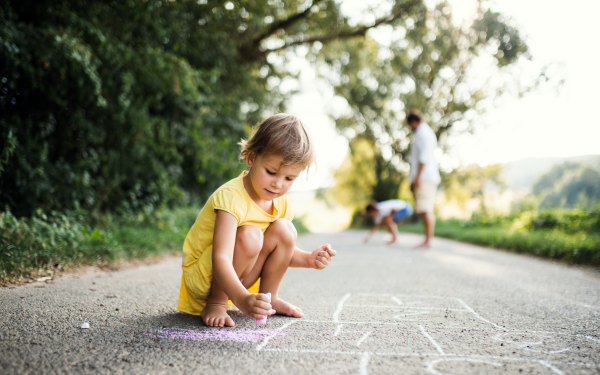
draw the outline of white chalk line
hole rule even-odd
[[[477,312],[465,303],[465,302],[458,298],[453,298],[459,302],[468,310],[479,319],[492,325],[498,329],[507,331],[506,330],[506,328],[504,327],[499,326],[499,325],[481,317]]]
[[[334,354],[341,355],[364,355],[366,352],[370,356],[381,356],[386,357],[390,356],[397,357],[426,357],[456,359],[462,358],[483,359],[511,362],[540,363],[540,359],[530,358],[526,358],[499,356],[472,355],[468,354],[444,353],[446,354],[432,353],[404,352],[376,352],[333,350],[311,349],[296,349],[274,348],[266,348],[261,352],[283,352],[296,353],[325,354],[330,355]],[[547,361],[543,361],[551,365],[564,365],[593,368],[600,368],[600,364],[581,362]]]
[[[335,311],[333,315],[333,322],[339,322],[339,316],[343,308],[343,306],[345,302],[349,297],[350,299],[351,294],[348,293],[342,298],[338,304],[337,308]]]
[[[358,348],[362,342],[370,335],[372,331],[369,331],[365,333],[358,341],[356,345]]]
[[[435,375],[445,375],[435,369],[435,365],[440,362],[453,361],[461,361],[478,363],[482,363],[489,364],[496,367],[500,367],[502,365],[500,364],[495,362],[491,362],[483,360],[467,358],[442,358],[431,361],[427,365],[427,371]]]
[[[593,341],[597,343],[600,343],[600,339],[599,338],[591,337],[593,336],[583,335],[574,335],[576,336],[583,337]]]
[[[556,374],[559,375],[565,375],[565,373],[551,364],[543,360],[539,360],[539,363],[548,368]]]
[[[270,339],[278,334],[278,331],[281,331],[291,325],[298,322],[298,320],[294,320],[287,323],[276,329],[276,332],[275,332],[271,335],[264,338],[262,342],[258,344],[256,349],[257,351],[261,351],[268,343]]]
[[[434,346],[438,352],[442,355],[446,354],[445,353],[440,346],[432,337],[423,327],[423,326],[420,325],[418,326],[421,332]]]
[[[596,343],[600,344],[600,338],[596,338],[592,336],[586,335],[568,333],[560,332],[547,331],[529,330],[525,331],[521,330],[516,330],[512,331],[508,330],[504,330],[502,331],[506,331],[506,334],[548,334],[560,336],[566,336],[584,338],[595,342]]]
[[[558,375],[564,375],[561,370],[551,364],[560,364],[580,366],[596,368],[600,368],[600,364],[580,362],[551,362],[535,359],[501,357],[499,356],[489,356],[454,354],[446,354],[430,335],[425,330],[422,325],[418,325],[421,331],[436,348],[439,354],[427,353],[403,353],[367,352],[316,350],[307,349],[301,350],[272,348],[268,349],[263,349],[271,338],[275,336],[276,334],[270,336],[264,339],[262,343],[257,346],[257,350],[269,351],[330,354],[347,354],[358,355],[362,354],[361,361],[366,365],[360,367],[362,373],[366,373],[366,368],[370,355],[397,356],[438,356],[462,358],[473,358],[494,359],[506,361],[537,362],[547,367]],[[484,318],[459,298],[452,297],[403,295],[409,297],[439,299],[453,299],[459,302],[466,309],[426,308],[419,308],[425,310],[438,310],[467,312],[471,313],[478,319],[495,327],[495,329],[506,332],[509,330]],[[403,326],[398,322],[345,322],[337,326],[334,336],[339,334],[344,324],[367,324],[390,325]],[[352,294],[347,293],[339,302],[336,310],[333,315],[333,323],[339,323],[339,316],[343,310],[344,304]],[[331,321],[306,320],[303,320],[291,322],[282,326],[277,330],[282,330],[292,324],[297,322],[326,323],[332,323]],[[547,332],[561,335],[576,336],[583,337],[600,344],[600,339],[591,336],[581,335],[576,335],[553,332]],[[432,327],[448,329],[465,329],[465,326],[450,326],[433,324]],[[388,294],[378,294],[358,293],[358,295],[377,296],[388,296],[393,297],[396,295]],[[367,332],[357,344],[357,348],[371,332]],[[485,330],[485,328],[475,327],[468,327],[469,330]],[[365,305],[345,305],[353,307],[365,307]],[[380,305],[366,305],[369,307],[385,307]],[[546,332],[544,331],[529,331],[529,333],[538,332]],[[406,304],[422,303],[420,302],[409,302]],[[403,303],[396,297],[396,302]],[[399,306],[393,306],[395,309]],[[407,326],[415,326],[411,324]]]
[[[395,322],[363,321],[345,321],[336,323],[326,320],[317,320],[301,319],[296,322],[301,323],[336,324],[349,325],[365,325],[369,324],[376,325],[394,325],[400,327],[417,327],[420,325],[430,328],[456,329],[460,329],[472,331],[487,331],[492,329],[498,331],[508,334],[519,334],[530,333],[528,334],[539,333],[552,334],[561,336],[580,337],[593,341],[600,344],[600,339],[586,335],[547,331],[535,330],[530,330],[526,331],[520,330],[511,330],[504,328],[500,329],[496,328],[482,327],[476,327],[460,325],[449,325],[437,323],[428,323],[421,320],[421,324],[410,323],[406,320]],[[420,320],[412,320],[416,322]]]
[[[407,306],[402,306],[390,305],[392,306],[384,305],[356,305],[346,304],[345,307],[357,307],[380,308],[385,308],[399,310],[411,309],[428,310],[450,311],[463,312],[470,312],[472,311],[464,309],[442,308],[429,307]]]
[[[565,352],[570,350],[569,347],[558,350],[547,351],[545,350],[536,350],[529,347],[533,346],[543,345],[544,341],[511,341],[513,340],[503,338],[502,336],[507,335],[524,335],[522,334],[532,335],[536,336],[540,338],[553,338],[551,334],[545,333],[544,334],[527,332],[512,332],[508,331],[501,334],[495,335],[491,338],[498,341],[505,342],[510,345],[515,345],[521,349],[536,353],[553,354],[557,354]]]
[[[422,311],[418,312],[407,313],[396,315],[392,318],[396,319],[407,320],[409,319],[403,319],[403,317],[418,315],[422,315],[429,314],[429,311]]]
[[[473,309],[460,299],[455,297],[430,296],[416,295],[390,294],[378,294],[360,293],[356,294],[360,296],[381,297],[396,297],[397,296],[407,298],[435,299],[444,299],[455,300],[459,302],[462,306],[476,317],[482,321],[492,325],[497,328],[501,330],[507,330],[503,327],[484,318],[480,315]]]
[[[341,331],[343,324],[339,324],[336,328],[335,332],[334,333],[334,337],[337,336],[338,336],[338,335]]]
[[[428,296],[423,295],[401,294],[394,294],[382,293],[378,294],[366,293],[356,293],[356,295],[361,296],[383,297],[391,297],[395,296],[405,298],[423,298],[428,299],[426,298],[437,299],[453,299],[453,297],[436,296],[432,295],[426,295]]]
[[[368,352],[364,352],[360,360],[359,365],[359,374],[362,375],[368,375],[368,363],[370,358],[370,354]]]
[[[369,321],[341,321],[335,322],[323,320],[308,320],[302,319],[301,322],[317,323],[328,324],[337,324],[341,323],[346,324],[357,324],[362,325],[362,324],[385,325],[394,325],[400,327],[416,327],[416,324],[412,323],[405,323],[410,320],[400,320],[397,322],[391,322]],[[462,325],[454,326],[456,325],[442,325],[442,323],[431,323],[429,324],[422,320],[411,320],[409,321],[421,322],[421,324],[425,326],[438,327],[457,329],[484,330],[492,329],[487,327],[469,327]],[[503,332],[507,331],[506,329],[502,329]]]

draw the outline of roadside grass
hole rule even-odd
[[[105,215],[95,219],[93,223],[83,214],[66,214],[54,213],[46,214],[39,211],[31,218],[16,218],[10,212],[0,213],[0,284],[18,283],[50,274],[58,270],[67,270],[75,266],[114,263],[126,260],[142,259],[181,251],[184,239],[200,211],[199,206],[165,210],[147,215]],[[301,218],[293,220],[299,234],[309,232]]]
[[[467,220],[448,219],[436,221],[435,235],[440,237],[522,253],[530,254],[575,264],[600,266],[600,233],[596,228],[592,218],[590,226],[580,222],[570,225],[561,221],[556,225],[549,225],[548,220],[542,223],[541,218],[555,217],[564,212],[557,212],[551,215],[547,212],[529,213],[513,217],[501,217],[490,220],[478,218]],[[407,223],[398,227],[400,231],[415,233],[423,233],[422,223]],[[598,213],[585,214],[585,219]]]
[[[65,270],[77,265],[91,265],[143,258],[179,251],[185,237],[199,210],[195,207],[168,210],[148,216],[142,215],[106,215],[95,219],[93,225],[85,215],[72,213],[68,214],[54,213],[46,214],[39,211],[31,218],[16,218],[9,212],[0,214],[0,281],[4,283],[16,283],[39,276],[47,271]]]

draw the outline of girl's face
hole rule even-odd
[[[265,156],[261,155],[256,157],[251,156],[247,158],[247,164],[250,169],[248,176],[250,180],[255,193],[261,200],[271,201],[276,198],[285,194],[291,187],[295,180],[305,168],[303,165],[298,164],[283,166],[283,157],[272,155]],[[251,197],[254,198],[251,193]]]

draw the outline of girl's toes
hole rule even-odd
[[[231,327],[235,326],[235,324],[233,320],[229,317],[226,320],[225,325]]]

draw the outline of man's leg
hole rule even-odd
[[[278,295],[279,288],[284,275],[288,268],[294,251],[297,237],[297,233],[293,225],[289,220],[283,219],[278,219],[270,225],[264,235],[264,243],[257,260],[251,272],[243,280],[244,287],[248,287],[254,284],[259,277],[261,277],[260,290],[261,293],[271,292],[271,301],[272,308],[276,310],[278,314],[297,317],[302,317],[302,312],[298,308],[280,299]]]
[[[422,219],[424,224],[425,234],[425,242],[418,247],[431,248],[431,240],[433,237],[435,225],[435,216],[433,212],[427,212],[421,214]]]
[[[415,210],[421,217],[424,225],[425,233],[425,241],[418,247],[423,248],[430,248],[434,232],[435,222],[434,208],[437,189],[437,185],[426,181],[422,181],[421,185],[415,189],[414,195],[415,197]]]
[[[238,277],[242,280],[250,273],[257,259],[263,244],[263,236],[262,232],[259,228],[252,226],[242,226],[237,229],[234,251],[233,264],[234,269]],[[218,284],[215,278],[213,280],[211,292],[206,305],[201,314],[204,324],[208,326],[232,326],[236,325],[226,312],[227,308],[228,297]]]
[[[384,225],[392,235],[392,240],[387,244],[394,244],[398,243],[397,241],[398,233],[397,229],[397,225],[395,221],[392,216],[393,215],[389,215],[382,220]]]

